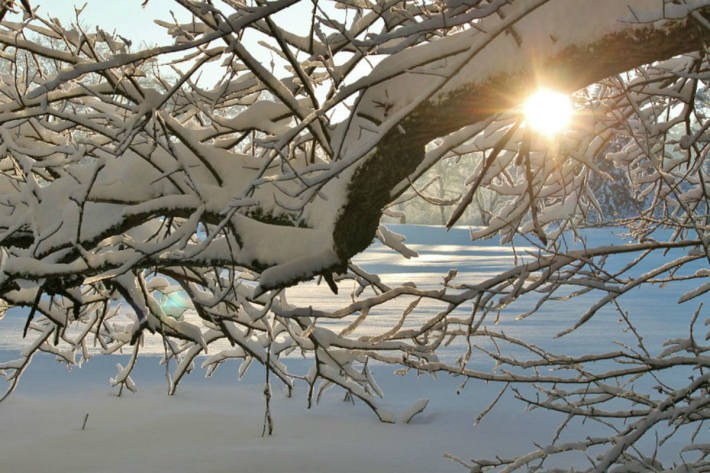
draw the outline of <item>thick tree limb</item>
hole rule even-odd
[[[430,141],[470,124],[482,121],[495,114],[505,112],[519,105],[527,94],[536,88],[543,85],[567,92],[575,91],[609,76],[627,71],[644,64],[703,49],[710,38],[710,32],[697,22],[689,12],[685,17],[641,25],[629,22],[620,31],[598,37],[588,42],[567,47],[549,54],[536,42],[522,36],[520,43],[520,57],[525,60],[511,66],[511,71],[503,75],[490,76],[484,81],[458,87],[442,97],[424,101],[383,136],[374,153],[360,165],[348,185],[348,196],[335,224],[334,239],[338,255],[344,261],[366,248],[374,237],[383,207],[395,197],[389,192],[406,179],[421,174],[424,170],[418,168],[424,157],[424,146]],[[560,3],[553,1],[539,11],[539,15],[555,13],[554,7]],[[564,17],[550,23],[562,29],[567,28]],[[694,12],[705,17],[710,17],[710,7]],[[555,42],[556,31],[549,31],[549,46]],[[536,16],[531,14],[522,21],[535,21]],[[512,38],[504,36],[496,40],[512,42]],[[606,21],[613,22],[619,19],[607,15]],[[487,47],[495,48],[495,42]]]

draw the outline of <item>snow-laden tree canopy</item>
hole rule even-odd
[[[88,29],[81,21],[65,26],[40,5],[6,5],[0,32],[0,255],[0,296],[5,306],[27,308],[27,333],[34,341],[18,360],[0,365],[12,388],[36,351],[54,352],[71,365],[90,356],[90,340],[97,340],[106,354],[130,346],[135,358],[140,351],[139,339],[150,331],[165,338],[166,357],[177,361],[172,391],[197,355],[210,354],[205,364],[213,368],[230,358],[255,359],[289,387],[295,380],[278,357],[296,349],[314,356],[309,400],[319,386],[337,385],[368,404],[384,422],[394,417],[379,406],[379,389],[366,368],[370,359],[428,372],[441,371],[490,380],[597,386],[673,363],[698,366],[701,372],[692,383],[627,415],[631,418],[665,420],[668,399],[680,397],[703,405],[682,419],[690,423],[707,420],[707,350],[692,338],[674,344],[683,360],[625,353],[629,365],[615,372],[595,371],[586,365],[613,357],[607,353],[574,360],[541,352],[532,366],[501,358],[513,371],[487,374],[466,369],[471,347],[455,364],[438,361],[435,350],[449,337],[494,337],[502,343],[524,343],[482,327],[485,318],[521,295],[539,291],[539,302],[526,317],[567,284],[582,292],[602,290],[602,298],[575,321],[559,321],[562,335],[585,323],[600,308],[636,286],[674,276],[686,264],[708,256],[708,55],[710,0],[458,0],[441,1],[369,0],[310,2],[305,10],[297,1],[175,0],[173,8],[189,15],[156,18],[170,42],[139,47],[109,25]],[[394,201],[416,188],[415,181],[440,160],[475,151],[483,154],[467,182],[467,190],[447,212],[452,227],[481,188],[502,195],[506,203],[472,238],[525,234],[540,247],[533,260],[476,285],[456,285],[453,272],[435,292],[408,285],[393,288],[350,262],[376,238],[408,257],[417,255],[379,221]],[[607,159],[624,172],[640,205],[627,224],[635,241],[622,246],[568,250],[562,235],[602,213],[590,184],[591,176],[609,177],[598,164]],[[520,105],[531,92],[542,86],[573,94],[577,115],[572,126],[550,142],[532,132],[521,117]],[[321,277],[335,292],[343,279],[356,282],[350,302],[329,313],[289,304],[282,288]],[[646,254],[683,247],[688,254],[640,276],[629,276],[635,264],[614,273],[603,270],[605,258],[620,253]],[[410,300],[400,323],[375,336],[359,336],[356,331],[381,304],[401,297]],[[596,464],[597,472],[633,459],[633,436],[646,423],[610,442],[608,455]],[[598,441],[593,439],[509,460],[500,459],[468,466],[523,467],[559,451],[584,449]],[[417,328],[402,325],[421,300],[442,302],[444,309]],[[177,291],[185,294],[198,320],[189,321],[165,308],[165,296]],[[571,407],[551,396],[548,405],[575,415],[595,415],[592,401]],[[567,375],[514,374],[518,368],[577,366]],[[691,300],[710,289],[706,272],[698,273],[699,287],[680,299]],[[131,366],[121,368],[113,383],[132,388]],[[299,6],[306,13],[290,24],[282,14]],[[226,339],[233,348],[215,353],[209,346]],[[469,316],[452,315],[455,308],[474,307]],[[660,227],[672,229],[664,241],[653,232]],[[345,322],[342,329],[320,323],[335,319]],[[127,311],[133,323],[116,323]]]

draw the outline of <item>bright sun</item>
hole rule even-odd
[[[573,112],[572,105],[570,99],[567,95],[547,89],[540,89],[534,93],[528,98],[523,107],[523,111],[527,124],[540,133],[548,137],[551,137],[568,127],[571,120]]]

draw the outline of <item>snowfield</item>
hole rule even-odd
[[[80,369],[68,370],[48,356],[36,357],[16,392],[0,406],[0,473],[210,472],[289,473],[332,472],[437,473],[466,471],[462,466],[443,455],[447,453],[462,458],[518,455],[550,441],[561,418],[544,411],[526,411],[509,389],[487,417],[475,426],[476,417],[499,393],[501,386],[470,381],[460,390],[463,379],[444,376],[393,375],[391,366],[379,365],[373,367],[388,408],[401,417],[422,398],[431,401],[410,423],[382,424],[365,405],[344,400],[342,390],[331,390],[309,411],[306,406],[306,383],[297,384],[291,399],[277,384],[272,402],[275,432],[271,438],[262,438],[264,369],[254,364],[238,382],[236,361],[227,364],[206,381],[199,369],[185,380],[175,396],[168,396],[163,367],[158,365],[163,349],[158,339],[148,339],[143,351],[155,355],[141,358],[133,375],[139,391],[116,397],[107,380],[116,373],[115,363],[126,363],[127,355],[95,356]],[[513,250],[494,241],[471,243],[467,229],[460,228],[447,232],[440,227],[394,225],[390,228],[407,236],[406,244],[420,255],[407,260],[377,242],[355,262],[369,271],[379,273],[386,283],[413,281],[419,288],[436,287],[451,268],[458,270],[457,282],[478,282],[514,264]],[[514,316],[529,309],[532,299],[524,298],[503,310],[499,323],[507,333],[560,352],[575,353],[602,351],[614,346],[614,341],[634,343],[615,310],[605,308],[579,330],[556,340],[551,336],[572,325],[586,308],[600,297],[593,292],[571,301],[550,302],[540,313],[516,322]],[[679,296],[694,287],[691,282],[636,290],[619,300],[654,352],[660,351],[662,340],[687,334],[688,322],[699,301],[678,305]],[[326,286],[313,283],[289,290],[289,303],[329,309],[349,300],[347,283],[342,283],[339,296],[333,296]],[[15,359],[22,345],[21,334],[24,317],[12,310],[0,324],[0,361]],[[378,312],[363,330],[375,333],[396,322],[406,300]],[[589,246],[624,241],[608,230],[586,230]],[[593,423],[572,425],[564,437],[580,438],[605,432]],[[313,361],[292,355],[286,362],[291,370],[305,374]],[[585,464],[583,455],[563,457],[546,467]],[[681,463],[680,445],[666,445],[665,461]],[[455,342],[443,350],[440,357],[455,359],[465,346]],[[421,304],[414,316],[420,318],[437,310],[437,306]],[[523,241],[516,241],[516,254],[520,257],[533,248]],[[481,354],[470,363],[477,368],[493,368]],[[696,442],[710,442],[706,427]],[[688,373],[664,373],[668,380]]]

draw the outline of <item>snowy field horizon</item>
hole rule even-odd
[[[159,364],[164,348],[159,338],[147,339],[133,376],[139,392],[116,396],[107,379],[116,373],[116,363],[126,364],[129,355],[96,356],[71,371],[48,355],[36,356],[13,395],[0,405],[0,471],[6,473],[42,471],[63,472],[265,472],[461,472],[467,470],[443,454],[464,458],[514,455],[550,441],[563,417],[538,410],[528,411],[508,389],[493,410],[476,426],[476,417],[497,396],[502,386],[474,381],[445,375],[435,378],[413,372],[395,376],[391,366],[376,363],[373,370],[388,407],[401,418],[420,400],[429,399],[428,407],[408,424],[382,424],[363,403],[343,401],[344,392],[333,388],[310,411],[306,407],[307,383],[297,383],[292,398],[277,386],[272,403],[275,426],[274,437],[262,439],[264,367],[252,365],[238,382],[238,362],[232,361],[218,369],[208,381],[199,365],[209,358],[200,357],[175,396],[168,396],[164,368]],[[420,255],[409,260],[377,242],[354,261],[389,284],[412,283],[423,289],[438,287],[450,269],[456,269],[458,283],[475,284],[512,266],[537,250],[528,241],[515,239],[515,250],[494,240],[470,242],[468,229],[413,225],[387,225],[407,237],[406,244]],[[496,325],[511,336],[524,336],[529,343],[569,355],[604,351],[624,343],[633,344],[633,338],[613,307],[606,307],[580,329],[558,339],[554,335],[574,324],[585,309],[602,297],[594,291],[571,300],[551,301],[538,312],[520,321],[515,316],[527,311],[534,300],[526,296],[502,310]],[[692,281],[681,281],[664,288],[655,285],[636,289],[618,299],[653,353],[661,352],[664,340],[687,335],[690,317],[705,296],[689,304],[677,304],[681,295],[695,287]],[[292,304],[330,310],[348,301],[349,286],[343,281],[339,296],[332,295],[327,285],[314,282],[289,289],[286,296]],[[22,333],[26,315],[11,309],[0,324],[0,362],[15,359],[23,346]],[[370,315],[369,333],[394,325],[406,302],[399,301]],[[625,243],[619,229],[602,228],[581,230],[589,247]],[[571,425],[564,435],[573,439],[604,433],[601,426],[591,423]],[[305,375],[313,361],[292,353],[285,362],[293,372]],[[682,443],[666,445],[663,461],[682,463]],[[439,357],[452,361],[466,348],[461,341],[442,348]],[[583,455],[568,455],[546,466],[585,465]],[[422,303],[412,317],[413,325],[439,308]],[[477,369],[495,369],[488,356],[474,356],[469,364]],[[664,261],[660,254],[636,269],[640,272]],[[678,370],[662,375],[673,380],[689,374]],[[623,265],[629,256],[608,261],[610,268]],[[639,443],[651,447],[654,439]],[[703,268],[700,263],[685,271]],[[672,259],[675,249],[664,257]]]

